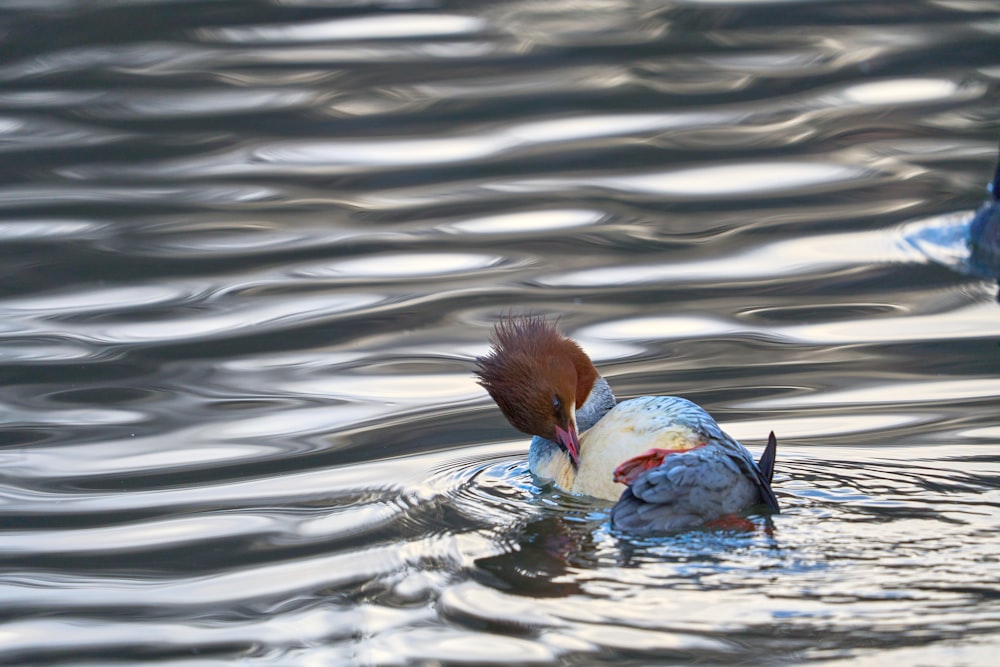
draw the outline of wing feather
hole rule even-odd
[[[612,511],[612,520],[615,526],[630,531],[644,533],[670,532],[695,526],[727,514],[738,512],[756,504],[764,504],[773,512],[780,512],[779,506],[770,485],[776,441],[770,441],[765,456],[771,455],[770,469],[766,475],[742,445],[722,430],[711,416],[697,405],[678,398],[671,403],[671,412],[676,411],[685,426],[692,429],[710,445],[668,455],[660,466],[641,473],[622,495]]]

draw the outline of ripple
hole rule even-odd
[[[905,316],[907,312],[906,308],[897,304],[872,302],[868,303],[843,303],[816,305],[776,306],[753,307],[740,313],[741,319],[754,319],[764,322],[786,322],[793,323],[798,321],[815,320],[842,320],[867,316],[875,317],[880,316]]]
[[[531,145],[569,142],[663,131],[685,128],[703,128],[736,124],[742,119],[739,114],[713,111],[712,112],[690,113],[580,115],[541,120],[513,125],[501,133],[510,139],[511,143]]]
[[[444,628],[414,628],[387,638],[377,638],[371,648],[376,661],[391,660],[402,655],[419,662],[467,663],[476,664],[525,664],[550,663],[557,657],[545,647],[532,640],[467,630],[460,633]]]
[[[78,325],[77,329],[92,339],[115,344],[136,344],[171,343],[219,338],[229,339],[241,332],[255,333],[285,329],[319,321],[327,317],[355,311],[382,302],[384,298],[374,295],[353,294],[349,295],[300,295],[291,300],[277,297],[260,297],[253,299],[229,300],[227,306],[200,313],[180,315],[167,319],[133,322],[122,322],[106,326]]]
[[[131,491],[127,493],[71,491],[56,493],[6,485],[2,497],[4,513],[9,516],[53,512],[56,502],[60,513],[72,515],[139,510],[163,510],[194,507],[256,507],[265,502],[289,502],[295,504],[315,504],[329,508],[334,499],[359,495],[399,495],[397,484],[420,489],[423,477],[438,463],[432,456],[428,459],[404,459],[367,462],[363,465],[353,465],[243,479],[238,477],[172,488],[156,488]],[[56,478],[61,475],[72,476],[71,466],[54,456],[45,459],[44,455],[39,459],[46,466],[37,473],[39,478]],[[186,449],[174,447],[181,453]]]
[[[312,394],[361,401],[377,401],[381,403],[404,404],[443,404],[452,405],[481,398],[482,393],[469,374],[436,373],[406,374],[352,375],[342,374],[335,378],[323,378],[285,383],[282,388],[291,392]]]
[[[777,330],[777,334],[787,339],[816,344],[832,344],[889,342],[948,341],[1000,338],[1000,322],[996,321],[996,304],[980,302],[963,305],[952,309],[948,318],[942,318],[934,314],[911,314],[905,317],[893,317],[879,318],[877,328],[870,319],[859,319],[810,325],[798,325]]]
[[[384,499],[341,498],[341,506],[330,508],[301,508],[297,511],[256,509],[202,511],[178,518],[151,519],[91,527],[50,530],[8,531],[0,552],[8,556],[42,556],[67,559],[111,557],[123,559],[168,549],[191,548],[209,551],[228,543],[252,541],[260,551],[266,549],[276,554],[290,547],[323,544],[330,551],[337,542],[354,540],[363,535],[389,529],[412,509],[404,500],[391,496]]]
[[[190,44],[176,44],[163,40],[158,42],[147,41],[121,44],[105,43],[95,46],[83,46],[39,53],[32,57],[0,68],[0,79],[17,79],[75,72],[81,70],[107,68],[136,70],[152,74],[186,64],[188,71],[204,71],[207,54]],[[61,90],[33,90],[27,91],[13,90],[0,97],[4,100],[12,100],[24,104],[60,107],[83,105],[91,101],[100,102],[109,92],[98,88],[89,88],[81,91],[72,86]]]
[[[33,340],[25,341],[12,340],[7,336],[0,336],[4,341],[3,347],[0,351],[0,359],[7,363],[85,361],[111,356],[107,351],[99,350],[84,342],[72,340],[47,339],[33,334]]]
[[[0,153],[5,153],[56,148],[61,149],[80,147],[97,146],[114,142],[120,142],[133,137],[131,133],[109,131],[98,128],[50,121],[44,122],[34,119],[25,119],[0,116]]]
[[[179,256],[208,258],[227,257],[247,259],[252,255],[268,255],[279,252],[333,246],[347,242],[381,242],[392,239],[399,240],[410,239],[408,234],[401,232],[373,230],[344,224],[331,228],[327,222],[303,220],[301,216],[285,219],[242,220],[238,222],[227,222],[215,216],[202,220],[193,215],[159,218],[135,230],[135,235],[125,247],[106,241],[99,246],[109,252],[138,254],[173,259]]]
[[[61,172],[75,179],[90,179],[111,175],[126,179],[143,178],[169,179],[199,175],[216,177],[255,174],[353,174],[359,169],[378,171],[450,164],[471,163],[495,157],[514,158],[543,145],[565,152],[575,144],[673,130],[702,130],[739,124],[746,114],[705,112],[699,113],[588,115],[567,116],[507,125],[494,130],[451,132],[445,135],[416,138],[409,136],[356,138],[344,140],[277,141],[245,146],[205,157],[163,161],[122,170],[114,166],[77,166]],[[611,178],[600,187],[613,187],[616,182],[634,182],[640,191],[660,191],[652,182],[663,179],[668,189],[670,180],[683,184],[721,176],[735,179],[736,175],[725,167],[704,167],[699,175],[691,171],[665,176],[635,176]],[[801,164],[794,178],[786,165],[775,163],[770,168],[793,184],[804,185],[803,179],[818,179],[821,165]],[[750,173],[757,174],[763,165],[745,167],[741,178],[745,185]],[[517,183],[503,187],[526,188],[529,184]],[[831,180],[834,174],[826,174],[826,179]],[[815,173],[803,176],[803,170]]]
[[[725,431],[745,443],[764,441],[765,434],[773,430],[781,441],[788,439],[812,439],[852,435],[859,436],[856,440],[863,443],[865,439],[884,432],[934,421],[930,415],[882,412],[878,414],[824,415],[816,414],[800,418],[776,417],[725,423]],[[793,400],[783,402],[779,399],[774,401],[766,400],[740,402],[733,406],[753,410],[763,410],[781,407],[791,407]],[[827,401],[816,401],[813,405],[820,404],[833,406],[844,405],[838,402],[835,392],[824,392],[823,396],[832,397]],[[906,406],[907,402],[899,399],[887,400],[883,396],[884,402]]]
[[[191,186],[173,188],[133,187],[97,187],[92,184],[84,187],[68,185],[64,186],[23,186],[15,188],[0,189],[0,208],[43,207],[103,203],[117,205],[133,202],[168,202],[175,205],[181,203],[220,206],[240,204],[271,199],[279,195],[279,190],[261,186]]]
[[[293,107],[307,107],[318,100],[318,93],[312,91],[283,88],[274,90],[258,89],[254,90],[222,89],[212,91],[186,92],[158,91],[139,94],[109,96],[100,100],[100,104],[87,105],[86,112],[88,116],[106,119],[128,119],[151,118],[169,119],[194,117],[203,118],[215,115],[225,115],[249,112],[264,112]]]
[[[993,441],[1000,441],[1000,426],[996,426],[994,427],[987,427],[971,429],[959,432],[957,435],[964,438],[977,439],[983,439]]]
[[[87,406],[75,409],[53,409],[52,403],[65,397],[49,393],[43,402],[12,395],[5,397],[11,427],[27,433],[51,433],[52,445],[0,449],[0,462],[23,479],[111,480],[142,475],[150,479],[190,471],[223,471],[228,468],[286,459],[332,449],[352,451],[350,440],[338,434],[400,422],[433,406],[450,406],[481,400],[481,394],[468,377],[455,377],[454,388],[462,394],[458,403],[450,390],[435,395],[416,383],[404,383],[402,387],[415,390],[413,397],[402,394],[393,382],[370,385],[360,378],[373,395],[341,400],[336,376],[304,389],[316,390],[297,402],[288,400],[300,387],[282,377],[271,382],[261,381],[269,396],[276,390],[283,399],[264,399],[256,386],[243,386],[244,371],[226,383],[206,383],[202,369],[192,373],[198,386],[159,396],[148,395],[137,400],[123,391],[90,388],[73,392],[71,402]],[[203,416],[194,424],[174,424],[166,433],[162,430],[179,403]],[[248,390],[252,398],[219,400],[218,396]],[[99,441],[65,443],[102,431]],[[203,406],[195,411],[196,394],[204,392]],[[134,409],[127,409],[122,403],[134,403]],[[390,397],[376,396],[384,390]],[[18,432],[11,431],[8,443]],[[357,452],[346,457],[356,460]],[[97,481],[102,486],[113,482]]]
[[[266,618],[224,620],[202,617],[181,621],[133,621],[125,619],[103,619],[99,621],[74,616],[56,619],[27,619],[5,625],[4,640],[0,655],[15,659],[19,656],[62,652],[117,651],[127,652],[153,649],[158,652],[213,653],[237,646],[251,652],[262,643],[275,647],[297,646],[304,642],[323,644],[340,641],[357,634],[378,634],[387,632],[395,626],[428,620],[429,613],[419,610],[345,609],[331,605],[312,609],[288,611]],[[213,665],[201,657],[176,661],[164,660],[165,665]],[[348,662],[356,652],[350,651],[339,660],[330,655],[330,664]]]
[[[519,630],[537,632],[544,629],[550,631],[544,635],[541,643],[554,649],[593,650],[595,644],[604,647],[634,650],[707,651],[725,653],[732,652],[733,648],[726,642],[706,637],[662,629],[644,629],[594,623],[595,619],[585,614],[576,613],[562,605],[542,602],[536,599],[506,593],[469,582],[448,589],[439,601],[441,612],[448,617],[457,617],[473,623],[486,623],[492,626],[500,625]]]
[[[425,488],[432,489],[454,511],[477,526],[488,526],[492,530],[521,525],[527,520],[543,512],[537,497],[539,489],[526,467],[528,441],[519,441],[499,445],[471,448],[464,456],[452,458],[434,469],[424,484]]]
[[[705,338],[746,333],[747,329],[735,321],[713,316],[692,314],[685,316],[672,316],[622,319],[581,328],[575,334],[578,339],[586,342],[587,349],[591,350],[591,345],[615,356],[619,356],[629,352],[637,354],[644,348],[631,343],[658,340],[671,340],[691,338]]]
[[[230,603],[281,599],[296,592],[317,591],[325,588],[363,581],[373,576],[390,572],[419,561],[416,548],[408,555],[398,548],[376,547],[355,552],[276,562],[262,566],[237,568],[209,577],[178,577],[165,582],[95,577],[80,575],[40,580],[32,576],[10,571],[0,586],[0,599],[10,608],[63,607],[66,611],[106,606],[118,606],[169,609],[197,607],[216,604],[223,601]]]
[[[52,90],[15,90],[0,92],[0,103],[5,107],[14,108],[41,109],[73,107],[101,99],[103,93],[99,91]],[[0,79],[6,78],[11,71],[0,66]]]
[[[507,148],[507,144],[494,137],[474,136],[452,136],[420,139],[400,138],[388,140],[366,140],[335,142],[312,142],[300,144],[273,145],[254,149],[250,157],[251,162],[274,165],[320,166],[327,170],[346,170],[361,167],[393,167],[427,165],[471,161],[487,157]],[[217,174],[233,170],[222,164]]]
[[[100,222],[83,220],[63,219],[19,221],[7,219],[0,228],[0,242],[10,242],[73,238],[82,240],[101,236],[109,231],[110,224]]]
[[[281,411],[273,414],[245,417],[231,422],[212,424],[211,430],[226,439],[238,439],[254,437],[279,436],[288,437],[297,434],[325,432],[354,424],[359,425],[370,420],[385,417],[394,412],[393,407],[384,403],[366,402],[350,402],[341,404]]]
[[[925,261],[924,257],[898,243],[895,233],[872,231],[809,236],[757,246],[744,247],[738,254],[714,255],[708,259],[592,267],[584,270],[541,276],[535,279],[541,284],[557,287],[616,287],[626,285],[665,282],[687,283],[705,281],[728,287],[738,280],[748,281],[772,279],[792,275],[799,276],[808,275],[825,276],[834,271],[876,263]]]
[[[62,293],[33,296],[29,298],[11,299],[3,302],[4,307],[16,313],[35,314],[48,314],[84,313],[94,311],[121,311],[189,300],[194,296],[195,292],[190,286],[146,285],[135,285],[126,287],[103,287],[91,290],[76,289]]]
[[[679,4],[684,5],[709,5],[707,6],[721,5],[728,6],[733,5],[737,6],[750,5],[761,5],[804,4],[811,2],[813,0],[679,0]]]
[[[551,209],[547,210],[528,211],[480,217],[447,224],[440,227],[444,231],[478,235],[495,235],[530,233],[537,234],[577,227],[589,226],[598,223],[607,216],[603,212],[583,209]]]
[[[438,602],[441,613],[448,617],[461,616],[491,625],[502,624],[513,628],[537,630],[544,628],[564,627],[570,625],[557,616],[541,609],[535,600],[507,593],[469,581],[453,586],[444,591]]]
[[[989,303],[972,303],[954,308],[946,321],[934,314],[919,315],[900,312],[893,315],[879,317],[875,328],[872,318],[853,318],[813,324],[796,324],[784,326],[756,326],[734,318],[692,313],[667,316],[623,319],[580,329],[579,337],[611,345],[613,350],[640,352],[638,346],[622,347],[637,341],[670,340],[689,338],[740,337],[790,342],[811,345],[828,344],[985,339],[1000,337],[1000,322],[996,321],[994,305]]]
[[[946,79],[922,78],[912,78],[910,79],[891,79],[854,84],[845,88],[841,94],[844,101],[855,104],[870,105],[893,105],[920,104],[938,100],[946,100],[954,97],[961,89],[957,83]]]
[[[37,412],[30,415],[23,410],[9,418],[8,424],[18,426],[30,425],[34,426],[51,425],[76,426],[80,427],[91,425],[115,425],[138,424],[147,420],[149,415],[137,410],[132,410],[90,407],[75,409],[48,409],[43,412]]]
[[[109,477],[147,472],[154,472],[164,474],[186,470],[204,470],[210,466],[231,463],[249,463],[255,460],[273,459],[286,455],[291,447],[287,445],[239,444],[203,444],[198,447],[176,445],[177,440],[194,443],[205,442],[205,428],[190,430],[177,430],[168,437],[158,436],[111,439],[96,445],[38,447],[16,455],[0,454],[0,458],[23,478],[57,479],[61,477],[80,479],[89,476]],[[95,458],[95,454],[102,454],[101,458]]]
[[[275,42],[275,46],[255,45],[252,50],[242,51],[228,55],[227,62],[233,68],[260,66],[286,66],[293,64],[302,67],[315,66],[328,75],[328,68],[380,63],[408,65],[422,61],[432,65],[452,60],[460,62],[478,59],[482,60],[515,55],[517,51],[509,45],[492,41],[481,40],[477,34],[466,40],[452,38],[419,42],[401,39],[372,40],[363,42],[340,40],[315,45],[290,43],[282,44]],[[351,113],[350,95],[358,98],[358,87],[352,87],[342,99],[348,101],[346,112]],[[337,111],[336,99],[327,110]],[[371,99],[370,90],[364,97]],[[362,107],[362,115],[367,111]]]
[[[736,653],[735,647],[723,640],[676,632],[668,632],[658,629],[647,629],[612,626],[582,624],[569,633],[583,639],[593,640],[596,635],[600,635],[599,644],[605,647],[633,650],[670,651],[686,655],[692,652],[729,653]]]
[[[393,92],[411,99],[430,102],[445,99],[466,99],[479,100],[509,97],[519,98],[532,93],[550,95],[554,93],[602,90],[616,87],[629,78],[628,70],[615,64],[589,64],[579,62],[565,65],[556,64],[540,69],[533,68],[528,71],[513,71],[509,74],[498,72],[487,80],[480,77],[448,79],[422,82],[400,88]]]
[[[481,18],[470,16],[439,14],[402,13],[398,15],[380,15],[363,17],[245,27],[198,30],[198,36],[207,41],[221,41],[245,44],[276,42],[327,42],[343,40],[357,41],[414,38],[438,37],[475,34],[484,31],[488,24]]]
[[[847,405],[910,404],[928,402],[989,399],[997,394],[997,381],[993,376],[964,378],[960,380],[940,379],[932,381],[922,381],[911,379],[905,382],[887,382],[849,389],[796,396],[749,401],[742,404],[749,409],[763,409],[801,407],[812,405],[842,406]]]
[[[276,531],[278,523],[274,518],[259,516],[230,514],[226,515],[208,515],[159,520],[149,520],[107,527],[54,530],[6,531],[0,552],[6,555],[26,554],[30,555],[120,553],[132,551],[154,551],[165,548],[176,548],[183,545]]]
[[[788,193],[856,181],[868,174],[866,169],[844,164],[797,162],[759,162],[737,165],[724,165],[700,167],[656,174],[644,174],[621,177],[611,177],[590,181],[595,185],[630,192],[678,197],[700,198],[709,196],[728,197],[740,195],[768,196],[778,192]]]
[[[405,253],[401,254],[385,254],[340,261],[326,266],[299,270],[296,274],[316,278],[345,277],[355,279],[363,278],[382,279],[411,278],[423,278],[471,272],[500,265],[504,261],[504,257],[469,253]]]

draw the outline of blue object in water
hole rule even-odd
[[[992,196],[979,208],[970,226],[969,245],[971,253],[970,262],[977,272],[993,276],[1000,279],[1000,198],[1000,162],[999,162],[992,183],[987,187]]]

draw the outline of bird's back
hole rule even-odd
[[[730,452],[718,447],[703,447],[688,452],[682,456],[669,456],[658,466],[639,475],[622,495],[612,511],[612,520],[616,528],[637,534],[670,532],[696,526],[729,515],[734,515],[751,506],[761,502],[760,485]]]
[[[760,469],[747,449],[723,431],[710,415],[694,403],[677,397],[643,397],[630,408],[643,418],[637,419],[648,433],[655,434],[656,448],[677,451],[662,458],[662,463],[634,477],[612,510],[612,521],[616,527],[636,534],[669,532],[692,527],[762,504],[778,512],[778,505],[766,476]],[[648,434],[638,439],[649,442]]]

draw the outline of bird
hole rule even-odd
[[[707,411],[689,400],[674,396],[643,396],[619,402],[582,347],[543,316],[510,315],[493,324],[490,353],[476,358],[475,377],[514,428],[533,437],[529,450],[529,471],[565,491],[616,502],[611,511],[612,526],[639,535],[673,532],[734,517],[754,505],[764,505],[774,514],[781,511],[771,486],[777,443],[772,432],[759,465],[744,446],[724,432]]]

